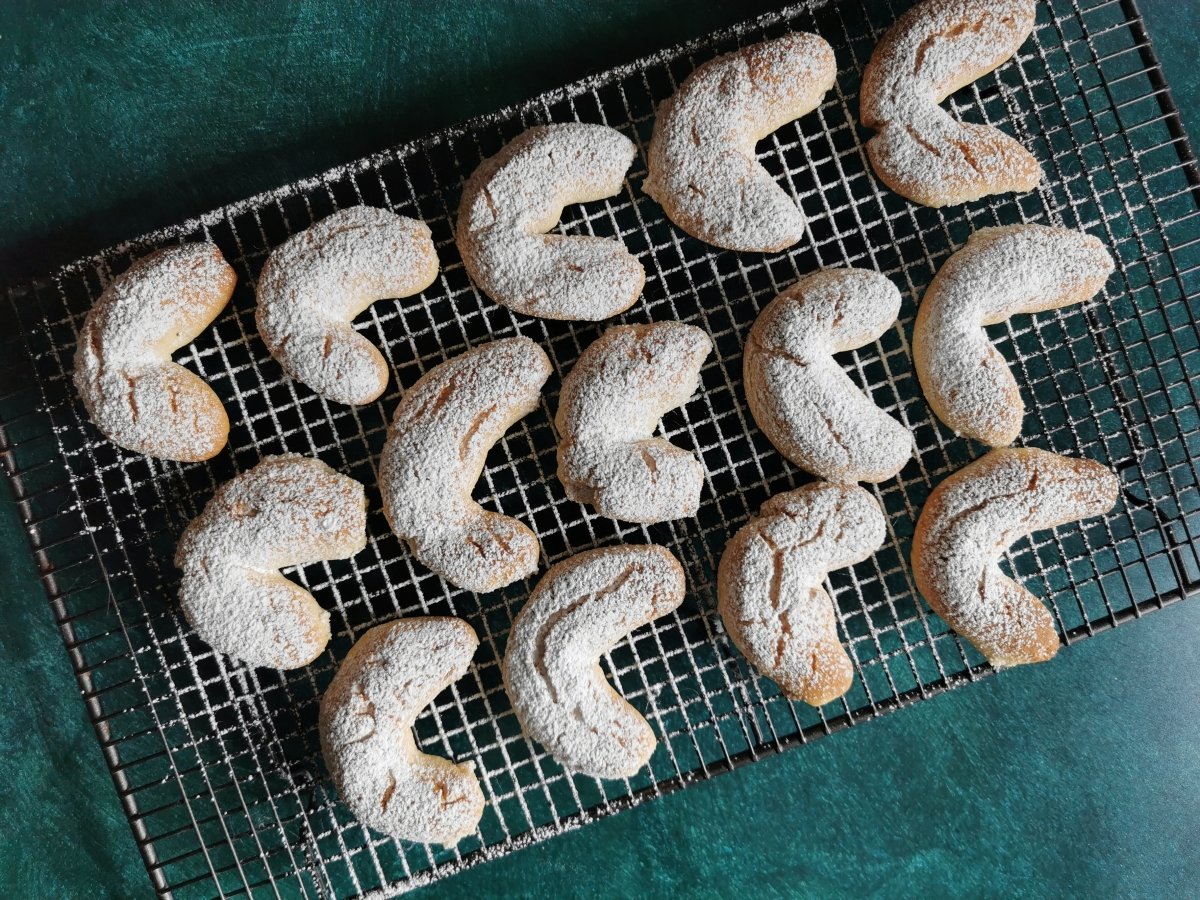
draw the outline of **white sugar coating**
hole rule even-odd
[[[664,413],[685,403],[698,388],[700,367],[713,348],[711,339],[702,329],[676,322],[612,327],[586,349],[569,374],[564,378],[555,422],[560,436],[558,451],[558,476],[571,500],[592,505],[600,514],[621,520],[649,524],[695,515],[704,478],[704,468],[692,454],[653,435]]]
[[[292,669],[308,664],[324,649],[330,637],[329,616],[308,592],[279,574],[279,568],[353,556],[366,546],[366,501],[363,485],[315,459],[292,454],[266,457],[254,468],[223,484],[179,539],[174,562],[183,572],[179,593],[181,609],[199,636],[216,650],[253,666]]]
[[[646,279],[643,267],[617,240],[588,236],[546,234],[558,221],[565,205],[585,203],[617,195],[637,151],[632,141],[608,126],[576,123],[532,127],[481,164],[464,186],[457,224],[457,240],[464,263],[473,280],[495,301],[522,314],[560,320],[603,320],[627,309],[637,300]]]
[[[536,537],[528,527],[511,517],[483,509],[470,497],[490,449],[510,427],[539,404],[541,388],[552,370],[545,352],[528,338],[509,338],[482,345],[433,368],[408,390],[397,407],[382,454],[379,477],[385,513],[395,534],[406,541],[417,559],[457,587],[481,593],[497,589],[536,571],[540,551]]]
[[[525,733],[545,747],[566,769],[600,778],[630,778],[648,762],[657,741],[644,717],[607,683],[598,658],[629,632],[677,609],[685,598],[685,573],[675,557],[662,547],[647,545],[604,548],[580,553],[554,566],[546,573],[513,623],[503,662],[504,685]]]
[[[864,125],[879,132],[866,146],[877,175],[894,190],[913,201],[935,207],[962,203],[992,194],[1034,189],[1042,176],[1035,158],[1014,140],[991,126],[960,123],[938,105],[948,96],[1008,61],[1033,30],[1036,14],[1035,0],[926,0],[904,14],[879,42],[865,71],[861,92],[861,117]]]
[[[437,275],[438,261],[429,228],[422,222],[369,206],[355,206],[334,213],[275,248],[265,264],[257,284],[257,328],[270,353],[292,377],[334,402],[359,405],[374,401],[385,390],[389,376],[388,367],[381,353],[349,323],[378,299],[408,297],[427,288]]]
[[[419,751],[411,728],[416,717],[441,691],[460,678],[467,670],[479,643],[473,628],[459,618],[423,617],[395,621],[374,627],[354,644],[321,701],[319,726],[322,751],[343,802],[365,826],[398,839],[450,845],[475,831],[486,803],[472,767]]]
[[[744,356],[744,378],[748,403],[757,424],[781,453],[796,465],[829,481],[849,483],[860,481],[882,482],[896,475],[913,456],[913,440],[909,431],[873,404],[834,360],[832,354],[855,349],[875,340],[896,322],[902,300],[899,291],[889,279],[873,271],[850,268],[822,270],[802,279],[773,300],[759,315],[749,333]]]
[[[648,153],[648,176],[641,189],[661,204],[671,220],[690,235],[724,249],[772,253],[794,244],[803,237],[807,221],[794,200],[756,160],[755,144],[787,123],[816,109],[836,80],[836,64],[831,46],[815,34],[795,33],[743,48],[700,65],[659,108]]]
[[[914,363],[925,397],[939,418],[952,430],[996,447],[1009,444],[1019,435],[1025,413],[1019,388],[1004,359],[989,340],[982,326],[999,323],[1017,313],[1034,313],[1083,302],[1098,292],[1114,269],[1113,258],[1097,238],[1071,230],[1032,224],[980,229],[940,269],[921,302],[913,333]]]
[[[999,555],[1013,542],[1033,532],[1104,513],[1113,507],[1119,492],[1118,478],[1104,466],[1088,460],[1063,457],[1039,449],[996,449],[950,476],[934,490],[922,511],[913,540],[912,565],[917,587],[935,611],[997,667],[1040,661],[1054,657],[1060,643],[1051,614],[1035,596],[1002,573],[997,564]]]
[[[127,450],[177,461],[196,461],[211,458],[226,444],[229,427],[227,416],[216,394],[203,380],[170,360],[172,353],[195,339],[227,305],[237,277],[213,243],[191,243],[158,250],[139,260],[110,283],[89,312],[78,336],[74,365],[74,382],[92,422],[108,439]]]
[[[853,665],[838,641],[835,604],[821,585],[828,572],[864,561],[881,546],[886,535],[886,521],[875,499],[861,487],[817,482],[771,498],[761,508],[759,516],[740,529],[725,548],[718,569],[718,607],[723,623],[734,643],[762,674],[776,682],[787,696],[818,707],[846,693],[853,677]]]

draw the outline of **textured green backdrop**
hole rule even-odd
[[[702,785],[451,879],[424,892],[424,896],[482,893],[703,894],[1195,896],[1200,877],[1200,604],[1193,601],[1075,647],[1046,666],[1011,673]],[[0,282],[16,282],[111,243],[519,99],[585,74],[754,14],[774,3],[659,0],[592,2],[295,3],[51,4],[7,2],[0,8]],[[34,574],[5,484],[0,495],[0,756],[7,762],[0,788],[0,887],[6,897],[144,897],[150,890]],[[1196,65],[1200,6],[1187,0],[1142,0],[1150,29],[1191,131],[1200,135],[1200,73]]]

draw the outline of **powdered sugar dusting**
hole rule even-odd
[[[600,778],[632,777],[650,759],[657,741],[646,719],[607,684],[597,659],[630,631],[678,608],[685,596],[685,577],[679,562],[664,548],[650,545],[612,547],[580,553],[549,569],[513,623],[503,663],[504,685],[525,733],[546,747],[565,768]]]
[[[831,355],[854,349],[877,339],[896,322],[901,302],[900,292],[886,277],[865,269],[838,269],[818,272],[804,278],[774,299],[759,315],[750,332],[744,354],[744,377],[748,403],[758,425],[781,453],[799,467],[834,482],[884,481],[896,475],[913,456],[913,439],[908,430],[882,411],[857,387]]]
[[[619,242],[605,238],[544,234],[556,225],[565,204],[596,201],[619,193],[637,150],[630,140],[615,130],[601,125],[567,123],[531,128],[481,164],[464,187],[457,225],[458,246],[470,276],[495,301],[524,314],[553,319],[596,321],[608,318],[630,307],[639,297],[645,278],[644,268]]]
[[[189,524],[176,547],[175,563],[183,572],[179,593],[182,611],[199,636],[217,650],[251,665],[288,669],[309,664],[325,647],[329,638],[329,617],[308,592],[279,574],[279,568],[350,557],[366,546],[366,503],[363,485],[314,459],[291,454],[264,458],[257,466],[221,486],[200,515]]]
[[[410,296],[426,289],[436,276],[439,265],[429,228],[422,222],[368,206],[343,209],[290,238],[271,253],[257,283],[257,327],[269,351],[291,376],[331,401],[361,405],[375,400],[386,388],[389,375],[386,362],[377,349],[351,327],[351,320],[378,299]]]
[[[1036,15],[1035,0],[926,0],[904,14],[879,42],[864,73],[861,95],[861,116],[864,126],[880,132],[866,145],[873,167],[886,185],[912,201],[935,207],[962,203],[992,194],[1031,190],[1040,182],[1041,170],[1033,156],[1009,136],[989,126],[959,123],[938,105],[950,94],[986,74],[1010,58],[1032,32]]]
[[[382,454],[379,477],[385,513],[395,534],[405,540],[418,560],[458,587],[482,593],[502,587],[537,570],[539,543],[531,530],[516,519],[483,509],[470,497],[490,449],[509,427],[536,407],[552,366],[543,350],[528,338],[510,338],[482,345],[432,369],[405,393],[394,416]]]
[[[814,110],[836,81],[836,64],[831,46],[815,34],[793,33],[775,40],[752,45],[702,64],[660,108],[648,152],[648,176],[642,190],[661,204],[670,219],[687,233],[716,246],[734,250],[772,252],[793,245],[803,237],[807,221],[793,199],[756,160],[755,143],[791,121]]]
[[[398,839],[450,845],[476,830],[485,801],[471,764],[461,765],[418,751],[411,728],[416,717],[442,690],[465,674],[479,642],[471,626],[459,618],[423,617],[396,621],[371,628],[351,649],[321,701],[320,730],[322,750],[342,800],[363,824]]]
[[[229,420],[217,396],[203,380],[170,360],[171,354],[197,337],[228,303],[237,278],[214,244],[190,243],[158,250],[141,259],[112,281],[90,310],[76,341],[74,382],[91,420],[108,439],[130,451],[183,462],[211,458],[226,444]]]
[[[998,556],[1013,542],[1039,529],[1049,528],[1109,511],[1117,499],[1119,484],[1116,475],[1096,462],[1059,456],[1042,450],[1007,448],[993,451],[950,476],[934,490],[920,516],[913,541],[912,564],[917,586],[935,611],[957,632],[970,641],[997,667],[1040,661],[1054,656],[1060,644],[1051,614],[1036,597],[1002,573],[997,564]]]
[[[563,382],[556,422],[559,433],[558,475],[571,499],[593,505],[600,514],[618,519],[648,524],[695,515],[704,478],[703,466],[690,453],[652,435],[664,413],[686,402],[698,387],[700,366],[712,349],[711,339],[700,328],[676,322],[612,327],[587,348]]]
[[[887,524],[877,502],[864,490],[856,486],[816,483],[773,497],[764,504],[759,514],[732,538],[720,559],[718,575],[718,607],[724,626],[739,649],[762,674],[776,682],[788,697],[819,706],[840,696],[850,687],[854,668],[838,640],[834,602],[821,585],[828,572],[864,561],[883,544]]]
[[[1014,314],[1040,312],[1082,302],[1097,293],[1114,269],[1114,261],[1100,240],[1085,233],[1033,224],[980,229],[942,267],[923,298],[914,327],[913,344],[915,366],[924,394],[937,416],[954,431],[995,446],[1008,445],[1019,435],[1025,413],[1019,388],[1002,355],[991,344],[982,326],[999,323]]]

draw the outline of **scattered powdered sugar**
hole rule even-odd
[[[309,664],[324,648],[330,636],[328,615],[307,592],[278,573],[279,568],[353,556],[366,546],[366,503],[363,485],[317,460],[296,455],[265,457],[257,466],[221,486],[200,515],[189,524],[176,547],[175,563],[183,572],[179,594],[181,609],[199,636],[215,649],[250,665],[289,669]]]
[[[1040,180],[1040,168],[1032,155],[1011,138],[991,126],[960,123],[937,105],[953,92],[978,79],[1009,59],[1032,32],[1036,15],[1035,0],[926,0],[904,14],[879,42],[864,72],[861,94],[861,118],[864,125],[879,132],[866,146],[874,169],[887,186],[915,202],[934,207],[963,203],[991,194],[1034,189]]]
[[[257,326],[269,351],[290,375],[330,400],[357,405],[373,401],[385,390],[389,375],[387,364],[377,349],[351,326],[352,319],[379,299],[406,297],[423,291],[437,276],[438,260],[429,229],[424,223],[377,208],[356,206],[334,213],[275,248],[263,268],[257,286]]]
[[[874,405],[834,360],[832,354],[857,348],[877,339],[897,320],[901,302],[900,292],[889,279],[873,271],[858,269],[829,269],[810,274],[775,298],[758,316],[749,334],[744,355],[744,378],[748,403],[757,424],[781,453],[799,467],[833,482],[884,481],[896,475],[913,456],[913,440],[909,431]]]
[[[395,534],[407,541],[415,557],[457,587],[482,593],[493,590],[533,573],[538,566],[539,546],[534,532],[516,519],[483,509],[470,497],[489,451],[509,427],[538,406],[541,388],[552,370],[545,352],[528,338],[509,338],[482,345],[433,368],[406,392],[395,413],[382,454],[379,477],[385,513]]]
[[[937,416],[953,430],[994,446],[1009,444],[1020,434],[1024,413],[1019,387],[1000,353],[991,344],[982,326],[1000,323],[1013,314],[1038,312],[1083,302],[1099,291],[1115,267],[1111,256],[1098,239],[1085,233],[1033,224],[980,229],[941,268],[923,298],[914,327],[913,344],[915,366],[924,394]]]
[[[741,251],[772,252],[793,245],[803,237],[807,221],[794,200],[756,160],[755,143],[791,121],[816,109],[836,80],[836,64],[831,46],[815,35],[794,32],[781,38],[749,46],[703,64],[660,106],[648,152],[648,176],[641,189],[661,204],[670,219],[687,233],[718,247]]]
[[[226,306],[236,283],[236,275],[214,244],[190,243],[161,249],[144,257],[114,279],[89,311],[76,342],[74,382],[91,420],[108,439],[128,450],[168,459],[191,462],[212,457],[226,444],[229,420],[217,396],[203,380],[170,360],[171,353],[195,339]]]
[[[468,273],[494,301],[523,314],[553,319],[598,321],[628,309],[637,299],[645,282],[644,269],[619,241],[595,237],[546,234],[558,221],[564,205],[598,200],[618,194],[637,150],[628,138],[608,126],[574,123],[532,127],[480,165],[464,187],[457,225],[458,246]]]
[[[465,674],[479,642],[473,628],[463,620],[449,617],[423,617],[396,621],[371,628],[350,650],[321,701],[319,726],[322,751],[342,800],[363,824],[397,839],[451,845],[476,829],[486,803],[471,764],[459,764],[418,750],[411,727],[419,714],[441,691]]]
[[[761,673],[776,682],[788,697],[819,706],[840,696],[849,688],[853,674],[852,664],[838,641],[834,602],[821,585],[829,571],[859,563],[878,549],[886,535],[886,521],[876,501],[862,487],[816,483],[770,498],[755,517],[732,538],[720,559],[718,575],[718,607],[723,623],[734,643]]]
[[[578,554],[550,568],[514,621],[503,661],[503,678],[509,698],[525,732],[547,749],[567,769],[600,778],[630,778],[649,761],[657,740],[643,716],[613,690],[604,677],[598,658],[630,631],[678,608],[685,597],[685,577],[679,562],[662,546],[612,546]]]
[[[701,329],[677,322],[612,327],[588,347],[563,382],[556,422],[560,437],[558,452],[558,475],[570,499],[593,505],[600,514],[621,520],[648,524],[695,515],[704,478],[704,469],[692,454],[652,435],[664,413],[686,402],[698,387],[700,366],[712,349],[711,339]]]
[[[1042,450],[1007,448],[993,451],[950,476],[933,491],[920,517],[913,540],[912,563],[917,586],[936,612],[957,632],[970,641],[997,667],[1044,660],[1056,654],[1060,642],[1050,613],[1036,597],[1003,574],[997,564],[998,557],[1010,544],[1032,532],[1107,512],[1117,500],[1118,478],[1104,466],[1088,460],[1063,457]]]

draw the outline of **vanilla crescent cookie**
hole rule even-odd
[[[472,279],[496,302],[526,315],[563,320],[602,320],[628,309],[638,299],[646,277],[642,266],[619,241],[591,236],[547,234],[557,223],[565,205],[600,200],[618,194],[637,151],[633,143],[618,131],[603,125],[564,123],[531,128],[506,145],[498,154],[482,162],[464,186],[457,223],[457,242],[465,266]]]
[[[270,353],[291,376],[331,401],[359,406],[376,400],[387,386],[390,371],[381,353],[352,327],[351,321],[378,299],[407,297],[428,288],[438,273],[438,260],[429,229],[424,223],[377,208],[358,206],[338,211],[292,237],[272,251],[257,282],[257,328]]]
[[[686,402],[698,387],[700,367],[712,349],[712,341],[700,328],[676,322],[612,327],[586,349],[563,382],[555,423],[560,436],[558,451],[558,475],[571,499],[594,506],[601,515],[632,522],[651,524],[696,514],[705,471],[694,455],[652,435],[664,413]]]
[[[878,132],[866,145],[868,156],[879,179],[897,193],[914,202],[933,207],[961,204],[994,194],[1034,190],[1042,176],[1037,160],[1020,144],[992,126],[959,122],[939,106],[946,97],[994,70],[1010,58],[1032,32],[1036,15],[1035,0],[924,0],[901,16],[878,43],[864,72],[860,94],[860,112],[863,125]]]
[[[1034,595],[1004,574],[997,565],[999,555],[1013,542],[1035,531],[1102,514],[1113,508],[1120,487],[1117,477],[1103,465],[1084,459],[1068,458],[1037,449],[1004,448],[993,451],[949,476],[934,489],[920,514],[912,543],[912,567],[917,587],[932,608],[949,626],[969,641],[997,668],[1048,660],[1057,654],[1060,642],[1051,613]]]
[[[545,747],[566,769],[600,778],[630,778],[649,761],[657,740],[645,718],[607,683],[598,658],[631,631],[677,609],[686,595],[683,569],[672,554],[657,545],[627,545],[582,552],[550,568],[512,624],[502,668],[505,687],[524,732]]]
[[[751,521],[741,528],[727,545],[718,566],[718,609],[725,628],[736,646],[761,673],[777,683],[786,696],[818,707],[843,695],[853,683],[853,665],[838,639],[835,603],[821,585],[829,571],[861,563],[883,544],[887,525],[877,502],[861,487],[817,482],[770,498]]]
[[[774,446],[794,464],[826,480],[843,483],[884,481],[896,475],[913,456],[913,440],[909,431],[877,407],[851,380],[831,354],[851,350],[878,339],[897,320],[902,296],[889,279],[875,272],[861,269],[828,269],[805,277],[775,298],[760,313],[750,331],[744,352],[743,373],[748,403],[755,420]]]
[[[913,332],[913,361],[925,397],[939,419],[956,432],[994,446],[1008,445],[1019,435],[1025,414],[1020,389],[1002,356],[990,342],[983,327],[1001,322],[1015,314],[1041,312],[1085,301],[1098,292],[1114,269],[1112,257],[1100,241],[1086,233],[1029,224],[979,230],[942,266],[921,301]]]
[[[421,617],[395,621],[372,628],[353,645],[320,703],[319,728],[322,751],[342,801],[365,826],[398,839],[451,846],[476,830],[486,801],[472,767],[419,751],[411,727],[419,714],[439,693],[466,673],[479,641],[468,623],[452,617]]]
[[[203,461],[216,455],[227,443],[230,422],[218,397],[201,378],[171,360],[171,354],[196,338],[229,302],[237,277],[213,243],[190,243],[156,250],[113,279],[89,311],[78,337],[74,365],[74,382],[90,418],[106,438],[126,450],[180,462]]]
[[[541,388],[552,370],[548,357],[534,341],[520,337],[500,340],[472,349],[431,369],[406,392],[395,412],[382,453],[379,476],[385,514],[395,534],[406,541],[417,559],[457,587],[481,593],[495,590],[536,571],[540,548],[534,533],[517,519],[482,508],[470,497],[490,449],[510,427],[538,405]]]
[[[658,110],[648,154],[648,175],[641,188],[661,205],[671,221],[692,236],[722,248],[741,251],[774,252],[796,244],[805,234],[806,220],[796,202],[756,160],[755,144],[787,123],[815,110],[836,80],[836,64],[831,46],[813,34],[793,33],[771,41],[751,45],[709,61],[696,69]]]
[[[330,637],[329,616],[308,592],[279,573],[280,568],[351,557],[366,546],[366,503],[363,485],[317,460],[292,454],[265,458],[258,465],[221,486],[199,516],[187,526],[176,548],[175,563],[183,572],[179,593],[182,612],[199,636],[216,650],[253,666],[293,669],[310,663],[325,647]]]

